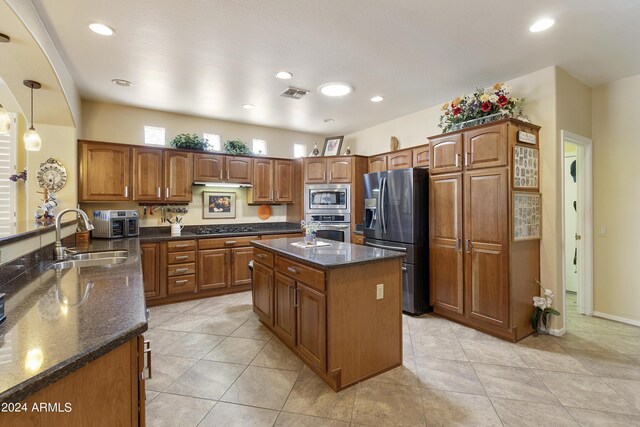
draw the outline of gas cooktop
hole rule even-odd
[[[195,230],[195,234],[213,234],[234,233],[253,232],[256,230],[252,227],[248,226],[221,226],[217,227],[201,227]]]

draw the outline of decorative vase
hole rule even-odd
[[[313,245],[315,240],[315,236],[313,233],[309,233],[304,236],[304,240],[307,245]]]
[[[318,148],[317,143],[314,143],[314,147],[312,151],[310,156],[319,156],[320,153]]]
[[[391,137],[390,147],[391,151],[396,151],[399,147],[399,143],[398,139],[394,136]]]
[[[538,318],[538,323],[537,332],[538,334],[547,335],[549,334],[549,329],[551,313],[541,313]]]

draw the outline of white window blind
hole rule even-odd
[[[266,140],[260,139],[255,138],[254,140],[253,138],[253,153],[257,155],[266,155],[267,153],[267,145]]]
[[[221,138],[220,134],[204,133],[203,136],[207,144],[207,148],[206,146],[207,151],[222,151],[222,147]]]
[[[11,114],[11,120],[12,126],[8,133],[4,133],[0,132],[0,236],[8,236],[15,233],[15,201],[16,183],[9,180],[10,176],[16,173],[15,161],[16,147],[16,124],[15,115]]]
[[[307,155],[307,146],[304,144],[294,144],[294,158],[299,158],[308,156]]]
[[[149,126],[145,125],[144,128],[145,140],[145,144],[152,145],[156,145],[165,146],[165,127]]]

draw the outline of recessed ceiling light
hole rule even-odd
[[[285,71],[279,71],[275,76],[280,79],[282,79],[287,80],[292,78],[293,76],[293,74],[289,72]]]
[[[251,104],[244,104],[243,107],[244,109],[251,110],[255,108],[255,105]]]
[[[105,36],[111,36],[115,34],[115,30],[112,28],[104,24],[98,23],[90,23],[89,28],[95,33]]]
[[[344,83],[328,83],[320,86],[319,91],[323,94],[327,96],[335,97],[347,95],[353,91],[352,87]]]
[[[325,123],[330,123],[334,122],[334,119],[330,118],[327,118],[325,119],[324,120]]]
[[[0,43],[9,43],[11,39],[9,38],[11,37],[5,34],[1,33],[0,34]]]
[[[130,87],[134,84],[132,82],[124,79],[116,79],[118,78],[110,80],[113,81],[111,82],[119,86],[126,87]]]
[[[528,28],[532,32],[539,32],[544,31],[548,29],[554,25],[555,21],[552,19],[548,18],[544,18],[537,21]]]
[[[384,100],[384,97],[380,96],[373,96],[373,97],[369,99],[373,102],[380,102]]]

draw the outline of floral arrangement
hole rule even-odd
[[[550,315],[560,315],[560,312],[552,308],[553,300],[554,296],[551,290],[543,288],[539,282],[537,282],[541,290],[541,295],[533,297],[534,310],[531,316],[531,325],[534,330],[539,330],[539,319],[541,318],[543,323],[544,331],[548,331],[549,327],[549,321]]]
[[[235,155],[248,156],[252,155],[251,151],[248,147],[243,141],[239,140],[230,140],[224,143],[224,151],[229,154]]]
[[[458,124],[492,115],[498,115],[508,117],[514,117],[528,120],[526,116],[523,112],[523,107],[525,103],[525,98],[509,97],[510,87],[503,83],[497,83],[489,88],[478,88],[472,95],[464,95],[444,104],[441,108],[442,114],[440,117],[440,122],[438,126],[443,129],[443,133],[456,129]]]
[[[320,223],[316,221],[307,221],[303,220],[301,221],[301,225],[305,230],[305,234],[309,236],[314,235],[315,235],[320,226]]]

